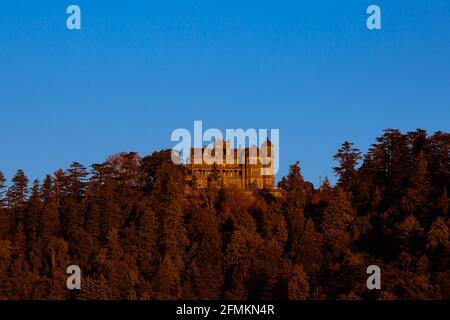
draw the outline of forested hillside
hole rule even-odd
[[[108,158],[106,162],[88,167],[74,162],[68,170],[59,170],[40,181],[30,182],[20,169],[8,184],[0,172],[0,299],[322,299],[450,299],[449,197],[450,193],[450,134],[438,132],[430,136],[421,130],[404,134],[396,130],[386,130],[364,156],[352,143],[345,142],[335,155],[338,183],[333,187],[326,179],[318,190],[302,178],[299,162],[291,165],[289,174],[279,182],[280,196],[264,191],[247,192],[235,189],[219,188],[213,175],[210,179],[208,189],[185,189],[185,167],[172,164],[169,149],[142,158],[135,153],[122,153]],[[73,264],[79,265],[82,271],[82,291],[69,291],[66,287],[66,267]],[[369,291],[366,286],[366,267],[376,264],[382,268],[382,290]]]

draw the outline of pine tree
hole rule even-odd
[[[279,201],[273,201],[273,199],[265,199],[261,197],[256,199],[252,206],[251,213],[257,223],[258,229],[262,231],[262,236],[267,240],[274,239],[281,243],[284,247],[288,239],[287,224],[285,219],[282,213],[281,205]]]
[[[352,205],[345,192],[338,186],[332,193],[327,206],[323,214],[322,229],[324,232],[324,246],[325,250],[324,259],[327,269],[333,272],[341,269],[346,256],[350,250],[351,240],[351,235],[350,230],[354,224],[355,214]]]
[[[250,279],[250,272],[252,264],[252,258],[255,257],[257,250],[261,243],[261,239],[255,234],[249,232],[239,225],[232,233],[231,237],[227,245],[224,260],[224,265],[226,277],[225,280],[225,290],[223,298],[225,299],[242,300],[248,298],[249,290],[247,285]]]
[[[13,250],[12,243],[8,240],[0,240],[0,284],[1,282],[0,289],[0,298],[3,300],[8,298],[10,294],[10,287],[11,277],[8,271],[12,262]]]
[[[121,199],[122,209],[125,214],[129,214],[135,204],[139,199],[140,196],[139,192],[143,186],[143,178],[142,161],[138,154],[133,152],[121,153],[108,158],[107,163],[112,168],[113,176],[117,184],[116,192],[119,199]]]
[[[43,202],[47,201],[50,196],[55,193],[54,192],[53,179],[50,175],[46,175],[41,186],[41,192],[40,190],[41,198],[42,202]]]
[[[216,300],[220,298],[221,290],[223,283],[222,263],[223,259],[222,252],[222,243],[217,216],[214,205],[206,194],[203,199],[198,201],[191,200],[187,216],[188,220],[187,229],[189,236],[189,245],[187,257],[186,277],[184,298],[195,299],[211,299]]]
[[[358,170],[360,183],[363,188],[357,192],[359,206],[364,208],[368,206],[366,202],[370,201],[370,195],[374,190],[376,186],[382,186],[383,207],[390,207],[393,203],[397,204],[404,195],[404,186],[410,173],[410,169],[411,161],[406,138],[399,130],[387,129],[382,136],[377,138],[377,143],[373,145],[365,156],[364,161],[360,169]]]
[[[108,233],[112,230],[117,230],[121,228],[125,221],[126,217],[123,210],[122,210],[120,201],[121,199],[120,195],[117,191],[117,184],[112,177],[107,177],[103,188],[102,189],[101,199],[100,230],[100,237],[102,244],[106,244]]]
[[[431,177],[432,177],[432,183],[433,187],[437,190],[441,190],[444,188],[450,189],[450,134],[439,131],[437,131],[433,136],[429,137],[429,143],[430,155],[428,159]]]
[[[58,240],[62,240],[59,233],[60,233],[61,227],[59,216],[58,206],[55,194],[51,193],[46,196],[43,204],[42,217],[42,224],[39,231],[38,243],[39,249],[42,254],[42,260],[43,268],[49,275],[51,272],[55,265],[55,258],[48,250],[49,247],[54,247],[49,244],[54,243]]]
[[[7,208],[7,201],[5,197],[6,191],[6,185],[5,187],[6,180],[2,172],[0,170],[0,240],[6,239],[8,233],[10,220]]]
[[[248,295],[249,299],[269,300],[272,299],[281,299],[285,293],[280,290],[280,284],[284,281],[282,273],[285,261],[283,258],[284,256],[284,249],[280,242],[279,242],[274,239],[264,240],[258,248],[256,253],[253,259],[250,271],[250,277],[248,285]]]
[[[438,208],[440,212],[441,215],[447,218],[450,212],[449,210],[450,206],[450,199],[447,194],[447,189],[445,186],[442,193],[438,201]]]
[[[151,281],[157,272],[157,268],[160,256],[158,241],[158,221],[156,215],[149,202],[144,200],[139,203],[138,208],[138,216],[137,231],[139,254],[139,259],[140,269],[144,277],[147,281]]]
[[[65,174],[62,187],[63,187],[64,196],[61,198],[62,202],[61,212],[64,232],[68,239],[71,240],[70,245],[73,246],[69,249],[78,252],[74,247],[80,245],[84,240],[84,233],[83,229],[84,223],[84,215],[80,212],[83,212],[82,205],[86,190],[86,182],[85,180],[88,174],[85,167],[79,163],[75,162],[72,163],[70,169]]]
[[[161,257],[158,275],[155,280],[155,285],[158,290],[161,297],[174,299],[178,298],[181,293],[181,273],[184,268],[185,258],[185,249],[188,243],[188,240],[184,223],[183,201],[184,189],[184,177],[182,168],[168,161],[163,161],[156,172],[151,188],[151,193],[148,200],[151,208],[155,213],[158,223],[158,230],[159,252]]]
[[[42,207],[39,181],[35,180],[31,191],[31,195],[25,212],[24,221],[24,227],[26,238],[26,244],[28,257],[28,260],[32,269],[35,270],[40,267],[40,254],[38,244],[39,229],[41,225],[42,217]]]
[[[58,237],[60,233],[61,227],[59,215],[58,205],[56,201],[56,196],[52,193],[47,196],[43,203],[41,226],[39,230],[39,236],[38,238],[42,248],[45,248],[50,240],[54,237]]]
[[[7,194],[8,207],[15,209],[23,209],[26,203],[27,198],[29,193],[28,186],[28,179],[22,170],[18,170],[16,174],[12,180],[13,185],[8,189]]]
[[[309,218],[306,223],[305,230],[302,237],[300,242],[299,261],[304,267],[304,269],[309,276],[311,278],[319,272],[321,268],[323,260],[323,256],[321,252],[322,236],[321,234],[315,231],[314,222]]]
[[[448,227],[444,221],[443,217],[438,217],[434,222],[432,225],[427,237],[427,248],[430,249],[430,248],[434,249],[440,246],[444,247],[442,248],[446,248],[450,245],[449,238],[450,233]]]
[[[329,232],[335,230],[348,231],[350,224],[354,221],[355,217],[355,213],[351,203],[343,189],[337,187],[333,192],[328,205],[324,212],[324,216],[322,224],[322,228],[325,232]]]
[[[147,194],[149,194],[156,179],[157,173],[161,167],[164,162],[169,165],[173,164],[171,158],[172,150],[164,150],[159,152],[155,152],[150,156],[145,157],[142,161],[142,166],[141,171],[143,171],[144,191]]]
[[[165,255],[162,260],[162,262],[158,274],[155,285],[155,289],[157,290],[157,298],[166,300],[175,299],[179,298],[181,294],[180,271],[181,273],[180,265],[181,261],[180,257],[176,256],[169,255]]]
[[[12,180],[13,185],[9,187],[7,193],[7,201],[10,212],[10,225],[14,234],[17,231],[19,227],[23,229],[23,220],[27,202],[29,192],[28,187],[28,179],[22,170],[18,170],[16,174]]]
[[[422,226],[415,216],[411,215],[407,217],[401,222],[397,226],[397,237],[399,240],[400,247],[404,252],[414,254],[420,249],[423,236],[423,232],[424,230]]]
[[[418,156],[414,160],[411,174],[409,179],[409,183],[408,187],[406,191],[406,195],[401,201],[400,205],[402,210],[407,214],[413,214],[417,213],[423,217],[427,210],[426,203],[431,190],[430,187],[429,175],[427,166],[427,162],[423,153],[424,152],[420,152]]]
[[[87,193],[85,198],[86,214],[86,227],[89,233],[99,240],[101,245],[106,245],[108,235],[111,230],[117,230],[124,222],[124,216],[120,205],[121,197],[117,190],[119,186],[113,174],[113,169],[109,163],[97,164],[92,165],[92,176],[89,182]]]
[[[6,189],[5,182],[6,184],[6,179],[2,171],[0,171],[0,208],[4,208],[6,205],[6,198],[5,200]]]
[[[299,251],[300,241],[303,232],[304,222],[304,207],[306,202],[303,177],[301,175],[299,164],[298,162],[291,166],[287,178],[282,181],[281,185],[285,192],[285,196],[284,211],[287,223],[289,236],[288,251],[291,257],[296,257]]]
[[[338,161],[339,165],[333,168],[333,169],[338,177],[339,175],[338,186],[347,192],[352,192],[357,184],[357,175],[358,175],[356,167],[361,159],[361,153],[358,148],[353,148],[354,144],[347,141],[345,141],[342,145],[337,154],[334,155],[333,159]]]
[[[320,200],[319,202],[324,205],[328,205],[333,193],[333,189],[329,181],[328,177],[325,177],[323,181],[321,183],[319,191]]]
[[[301,265],[295,265],[294,269],[293,269],[291,278],[289,282],[289,300],[307,300],[310,296],[310,288],[308,278]]]

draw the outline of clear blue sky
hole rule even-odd
[[[67,168],[73,160],[88,164],[102,161],[110,154],[122,151],[136,151],[143,155],[159,149],[173,147],[169,134],[176,128],[193,128],[193,120],[202,120],[206,128],[279,128],[281,143],[280,174],[286,174],[290,163],[300,160],[304,177],[316,183],[319,176],[332,176],[332,156],[346,138],[365,151],[383,129],[391,127],[409,131],[420,127],[432,132],[437,130],[450,131],[450,0],[417,1],[320,1],[207,0],[115,1],[88,0],[58,1],[43,0],[33,1],[13,0],[0,2],[0,168],[9,178],[21,167],[31,179],[40,178],[58,168]],[[65,26],[67,5],[79,4],[82,11],[82,31],[68,31]],[[366,27],[366,7],[374,3],[382,7],[382,31],[369,31]]]

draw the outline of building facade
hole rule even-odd
[[[261,148],[254,146],[247,148],[231,148],[229,141],[218,140],[214,142],[211,147],[206,146],[203,148],[192,148],[186,164],[188,175],[188,183],[191,187],[198,188],[206,188],[209,182],[213,181],[220,186],[234,187],[244,189],[266,189],[270,190],[274,189],[274,147],[270,140],[266,140],[261,146]]]

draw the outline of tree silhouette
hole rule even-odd
[[[339,177],[338,185],[346,192],[353,192],[357,182],[357,177],[358,173],[356,168],[358,164],[362,157],[359,149],[353,147],[353,143],[346,141],[342,145],[342,146],[334,156],[333,159],[338,161],[339,165],[333,168],[335,172]]]

